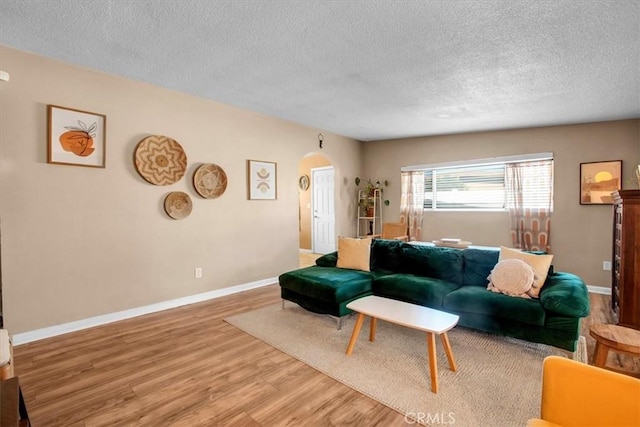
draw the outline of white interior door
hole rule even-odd
[[[313,187],[312,208],[312,249],[314,253],[326,254],[336,250],[335,235],[334,168],[332,167],[325,167],[311,169]]]

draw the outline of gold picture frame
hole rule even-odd
[[[613,203],[612,193],[621,189],[622,173],[622,160],[616,160],[612,161],[608,161],[580,163],[580,205],[608,205]]]
[[[47,112],[48,125],[47,132],[47,163],[100,168],[105,168],[106,160],[106,115],[80,110],[53,105],[47,105]]]
[[[248,191],[247,196],[249,200],[277,200],[277,165],[275,162],[251,160],[247,160]]]

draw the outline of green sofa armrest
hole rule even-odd
[[[544,309],[564,316],[580,318],[588,316],[590,311],[590,302],[587,287],[581,278],[575,274],[562,272],[558,272],[548,276],[547,280],[541,290],[539,298]]]
[[[329,253],[322,256],[317,259],[316,260],[316,265],[322,267],[336,267],[337,263],[338,254],[336,250],[335,252]]]

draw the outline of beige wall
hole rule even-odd
[[[317,150],[318,130],[137,82],[84,69],[0,46],[1,68],[11,74],[11,82],[0,84],[0,199],[1,253],[5,325],[13,334],[270,278],[298,266],[299,239],[298,210],[298,165],[305,154]],[[107,115],[107,156],[105,169],[46,164],[46,107],[48,103]],[[153,186],[142,179],[133,166],[133,152],[138,141],[152,133],[172,137],[182,145],[188,157],[188,172],[182,180],[170,186]],[[332,161],[336,172],[336,233],[353,235],[353,177],[360,172],[361,143],[324,131],[324,153]],[[278,201],[248,201],[246,194],[246,159],[277,161]],[[198,163],[215,162],[228,173],[228,189],[219,199],[202,200],[192,188],[191,177]],[[185,220],[173,221],[163,212],[163,199],[170,191],[185,191],[193,200],[193,213]],[[194,267],[203,267],[204,278],[194,279]]]
[[[385,221],[398,217],[400,167],[408,165],[547,151],[555,152],[556,210],[554,214],[552,244],[557,268],[578,273],[591,285],[609,285],[608,273],[601,271],[602,261],[611,258],[610,206],[582,206],[578,204],[578,163],[618,158],[624,160],[625,179],[632,179],[632,167],[640,162],[640,120],[386,141],[362,144],[344,137],[183,94],[73,66],[0,46],[1,69],[10,73],[12,81],[0,83],[0,226],[4,321],[13,334],[269,278],[297,267],[300,244],[298,183],[300,162],[307,153],[318,152],[317,135],[321,131],[325,138],[322,152],[336,170],[336,234],[353,236],[356,212],[354,176],[379,176],[388,178],[391,184],[384,192],[392,204],[385,208]],[[46,164],[46,104],[54,104],[107,115],[107,167],[103,169]],[[168,135],[181,143],[188,156],[188,172],[180,182],[164,187],[150,185],[137,174],[132,159],[135,144],[150,134]],[[426,213],[424,241],[446,236],[459,236],[484,245],[509,244],[505,214]],[[246,201],[246,159],[278,162],[278,201]],[[191,177],[197,165],[204,162],[216,163],[225,169],[229,182],[225,195],[212,201],[199,198],[191,186]],[[179,222],[168,218],[162,209],[163,198],[171,191],[186,191],[193,199],[193,213]],[[203,267],[204,278],[194,279],[194,267]]]
[[[300,220],[300,238],[299,249],[312,250],[311,231],[311,203],[313,188],[313,183],[311,179],[311,169],[320,167],[331,166],[331,162],[327,158],[320,154],[312,154],[305,157],[300,161],[299,170],[299,176],[308,175],[310,182],[309,188],[305,191],[299,189],[299,196],[300,200],[299,204]]]
[[[611,259],[612,231],[612,209],[610,205],[596,206],[579,205],[579,163],[606,160],[623,160],[624,187],[632,188],[633,167],[640,163],[640,119],[576,125],[561,126],[417,138],[391,141],[368,142],[363,145],[364,176],[390,176],[391,186],[384,192],[392,203],[385,211],[385,221],[399,216],[400,184],[400,169],[404,166],[553,151],[555,170],[555,208],[552,218],[551,244],[556,269],[577,273],[591,286],[610,286],[610,272],[602,270],[602,262]],[[456,237],[471,241],[475,244],[491,246],[510,245],[507,213],[425,212],[423,219],[423,240],[429,241],[444,237]]]

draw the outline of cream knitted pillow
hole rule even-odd
[[[532,288],[535,278],[535,274],[533,268],[524,261],[517,259],[507,259],[501,261],[496,264],[488,277],[490,282],[487,289],[493,292],[525,298],[531,298],[527,293]]]
[[[538,298],[540,291],[544,284],[554,255],[547,254],[545,255],[540,255],[523,252],[519,250],[505,247],[500,248],[499,262],[508,259],[519,259],[524,261],[533,268],[535,276],[532,288],[527,292],[530,297]]]

